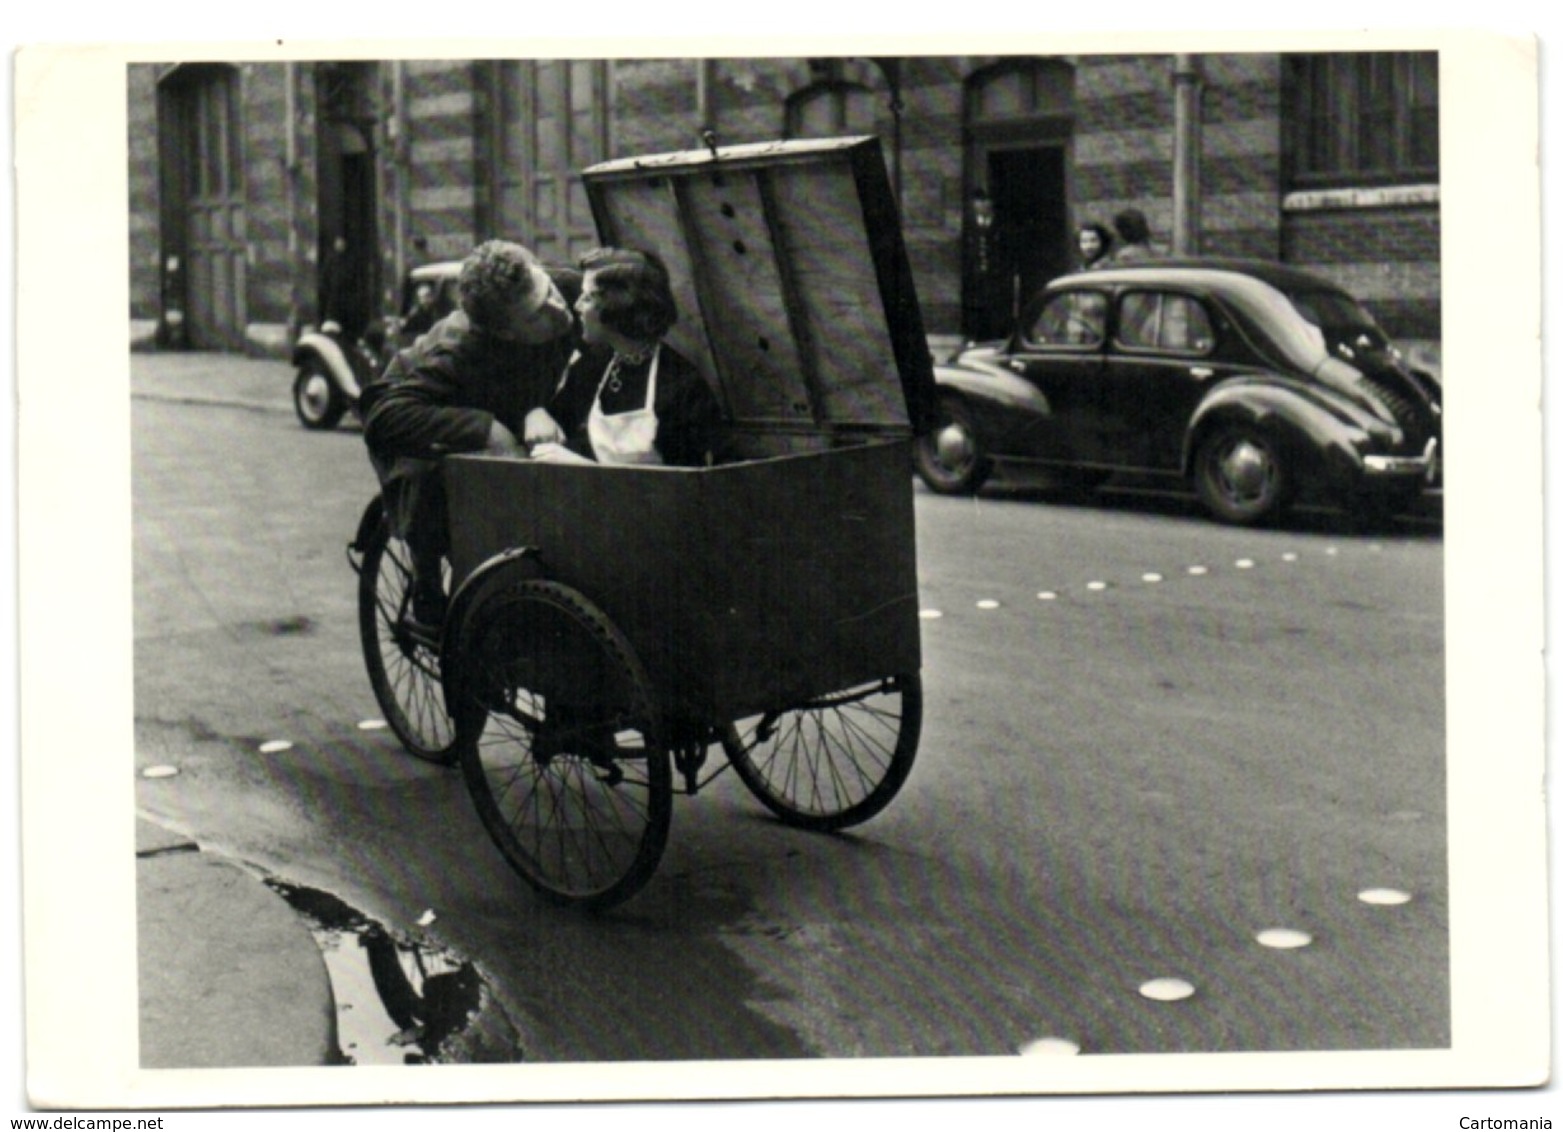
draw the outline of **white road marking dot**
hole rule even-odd
[[[1087,589],[1093,591],[1101,591],[1108,588],[1108,582],[1099,581],[1091,581],[1087,583]]]
[[[1298,555],[1294,552],[1287,552],[1282,555],[1282,560],[1288,562],[1294,562],[1298,560]]]
[[[289,750],[295,745],[290,740],[273,740],[262,743],[258,748],[261,753],[276,753]]]
[[[1195,988],[1188,982],[1175,978],[1159,978],[1148,981],[1139,987],[1139,993],[1146,998],[1158,1001],[1175,1001],[1191,997],[1195,992]]]
[[[1055,1037],[1046,1037],[1029,1042],[1021,1047],[1019,1051],[1020,1056],[1028,1057],[1041,1056],[1073,1056],[1079,1054],[1080,1048],[1078,1044],[1067,1039]]]
[[[1249,569],[1253,568],[1255,564],[1252,559],[1245,558],[1237,560],[1234,564],[1237,569]]]
[[[142,772],[142,777],[150,779],[168,778],[179,774],[179,768],[171,765],[156,765],[145,768]]]
[[[1255,938],[1261,945],[1276,949],[1291,949],[1305,947],[1312,943],[1312,937],[1307,933],[1287,928],[1272,928],[1259,932]]]
[[[1208,573],[1208,568],[1201,565],[1195,565],[1188,568],[1188,574],[1196,576],[1204,575]]]
[[[919,612],[919,618],[929,620],[941,618],[943,615],[941,611],[936,609],[926,609]]]
[[[1332,547],[1327,548],[1325,552],[1327,556],[1335,556],[1339,554],[1338,548],[1332,546]]]
[[[1358,893],[1358,899],[1364,903],[1375,905],[1388,906],[1405,904],[1411,900],[1410,894],[1400,890],[1385,888],[1371,888]]]
[[[990,599],[985,599],[977,602],[977,608],[985,610],[991,610],[1000,608],[1000,602]]]
[[[1163,576],[1159,573],[1149,572],[1142,575],[1142,580],[1147,583],[1158,583],[1163,580]]]
[[[357,726],[360,731],[371,731],[383,729],[387,727],[386,721],[379,719],[368,719],[359,722]]]
[[[1042,591],[1037,594],[1038,599],[1044,601],[1049,601],[1057,599],[1057,594],[1052,591]]]

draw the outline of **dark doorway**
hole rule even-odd
[[[338,63],[321,65],[316,77],[322,117],[319,135],[318,179],[319,257],[317,321],[333,319],[347,335],[357,337],[374,317],[381,281],[376,214],[378,205],[373,140],[377,114],[374,64]]]
[[[965,176],[968,198],[962,304],[964,333],[971,337],[996,337],[1012,330],[1016,312],[1046,281],[1070,267],[1067,156],[1074,128],[1074,67],[1064,60],[1034,57],[1012,57],[977,71],[969,78],[963,115],[967,130]]]
[[[1013,324],[1020,308],[1050,279],[1065,272],[1069,267],[1064,154],[1063,146],[1042,146],[1017,149],[993,149],[987,153],[988,191],[991,197],[997,238],[996,263],[1002,273],[1002,283],[988,288],[986,316],[990,322],[998,321],[1006,333]]]

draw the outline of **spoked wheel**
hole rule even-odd
[[[911,771],[919,740],[922,716],[922,688],[919,674],[909,673],[823,697],[799,707],[737,721],[722,732],[722,744],[738,776],[762,803],[788,824],[819,831],[837,830],[865,821],[883,809],[901,788]]]
[[[448,766],[456,762],[456,726],[447,708],[441,677],[439,633],[412,620],[413,575],[410,549],[402,539],[394,538],[383,514],[362,542],[359,588],[360,631],[366,666],[373,691],[388,724],[410,754]]]
[[[465,778],[483,824],[511,866],[538,891],[555,902],[599,910],[629,898],[651,878],[665,848],[671,817],[672,787],[669,754],[661,739],[649,685],[632,648],[609,619],[577,591],[561,584],[535,579],[510,582],[474,599],[461,616],[458,631],[461,761]]]

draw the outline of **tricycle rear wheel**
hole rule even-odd
[[[539,578],[509,582],[473,598],[456,625],[458,720],[462,769],[480,819],[509,864],[534,888],[553,902],[600,910],[623,901],[639,890],[655,871],[665,847],[671,819],[672,784],[669,753],[663,743],[648,681],[627,639],[597,607],[572,588]]]
[[[788,824],[816,831],[831,831],[861,823],[876,815],[890,802],[909,776],[918,746],[922,717],[921,677],[914,671],[833,694],[791,709],[740,720],[722,730],[722,746],[739,777],[763,804]]]

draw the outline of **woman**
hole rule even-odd
[[[716,399],[694,366],[661,340],[678,316],[667,271],[655,254],[633,250],[605,248],[587,254],[581,262],[582,290],[576,305],[585,345],[571,360],[548,406],[531,411],[525,422],[524,440],[534,460],[563,463],[643,464],[695,467],[709,465],[720,414]]]
[[[1079,257],[1078,270],[1087,270],[1104,265],[1112,247],[1113,237],[1105,225],[1095,222],[1089,222],[1082,225],[1077,232],[1077,249]]]

